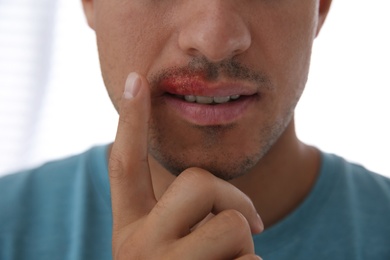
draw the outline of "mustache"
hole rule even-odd
[[[262,88],[270,90],[274,88],[269,76],[265,73],[261,71],[257,71],[250,68],[233,58],[217,62],[210,62],[206,57],[195,57],[189,61],[187,65],[180,67],[173,67],[164,69],[150,76],[149,81],[154,88],[156,86],[165,79],[179,77],[202,77],[205,81],[214,82],[222,78],[225,78],[233,80],[241,80],[253,83]]]

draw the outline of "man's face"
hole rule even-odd
[[[192,166],[202,167],[225,179],[234,178],[254,168],[291,122],[294,109],[306,83],[312,44],[319,27],[319,1],[309,0],[257,0],[253,1],[223,0],[95,0],[88,8],[93,9],[88,21],[96,32],[103,77],[109,94],[117,110],[128,72],[135,71],[146,76],[151,84],[152,104],[149,151],[152,156],[175,175]]]

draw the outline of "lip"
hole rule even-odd
[[[236,95],[247,96],[253,95],[257,93],[257,89],[251,85],[245,82],[228,81],[208,82],[202,80],[198,77],[176,77],[162,80],[159,85],[161,90],[166,93],[183,96],[187,95],[204,96],[217,96],[219,97]]]
[[[234,81],[226,82],[221,81],[215,82],[207,82],[197,78],[182,77],[176,78],[163,79],[160,83],[160,89],[164,92],[163,96],[164,102],[173,114],[192,124],[202,126],[207,126],[226,125],[235,123],[245,116],[251,105],[260,98],[260,95],[255,87],[245,82],[242,83]],[[237,100],[221,104],[201,104],[188,102],[178,96],[184,96],[186,95],[220,97],[236,95],[242,96]]]

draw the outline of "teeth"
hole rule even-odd
[[[209,104],[213,103],[213,97],[200,96],[196,96],[196,102],[202,104]]]
[[[229,100],[230,102],[230,97],[228,96],[226,97],[214,97],[213,100],[214,102],[219,104],[228,102]]]
[[[195,102],[196,100],[196,96],[191,95],[188,95],[184,96],[184,97],[187,102]]]
[[[192,103],[194,102],[202,104],[211,104],[213,103],[220,104],[229,102],[231,100],[236,100],[241,97],[239,96],[241,95],[236,95],[221,97],[215,97],[199,96],[189,95],[185,95],[184,98],[187,102],[191,102]]]

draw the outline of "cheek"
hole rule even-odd
[[[302,11],[298,16],[296,12],[283,11],[276,14],[270,14],[262,31],[257,34],[258,40],[261,46],[257,46],[265,60],[266,71],[268,71],[276,87],[275,98],[280,99],[279,105],[284,107],[296,102],[303,90],[306,83],[309,70],[312,44],[315,36],[315,24],[316,26],[314,6],[311,11],[307,12]]]
[[[280,68],[281,74],[278,76],[282,78],[285,76],[289,77],[295,75],[303,75],[307,74],[310,60],[312,43],[314,38],[314,32],[311,20],[306,19],[298,20],[294,18],[283,22],[277,21],[274,26],[269,28],[275,28],[273,32],[270,32],[265,35],[270,35],[268,42],[269,48],[272,50],[268,52],[273,56],[269,57],[275,68]]]
[[[146,13],[142,6],[133,6],[131,1],[125,1],[128,3],[121,6],[109,6],[111,1],[106,1],[108,6],[100,7],[100,10],[111,10],[108,12],[97,11],[97,22],[95,28],[102,74],[104,81],[111,99],[115,106],[122,94],[125,80],[130,72],[135,71],[147,76],[149,69],[158,55],[163,41],[163,36],[161,26],[163,26],[155,21],[159,19],[152,10]]]

